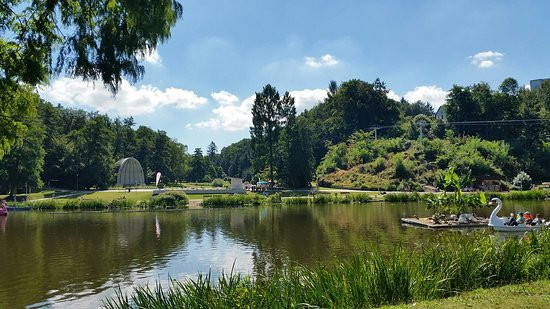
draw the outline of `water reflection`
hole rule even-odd
[[[0,216],[0,230],[1,232],[5,232],[7,223],[7,216]]]
[[[261,275],[294,262],[309,265],[326,262],[336,256],[345,258],[376,243],[389,251],[397,246],[420,246],[452,232],[402,227],[399,220],[402,216],[427,215],[424,207],[414,204],[391,204],[374,203],[365,205],[290,206],[149,213],[88,213],[54,214],[34,212],[10,214],[9,219],[0,217],[0,262],[3,266],[0,282],[0,308],[21,307],[25,305],[94,308],[98,306],[101,299],[114,293],[115,288],[129,289],[133,284],[153,283],[157,280],[167,283],[169,277],[182,279],[211,271],[215,275],[222,270]],[[506,203],[504,212],[529,210],[550,215],[550,202],[520,203]],[[480,212],[487,216],[492,209],[485,209]]]

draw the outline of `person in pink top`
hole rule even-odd
[[[6,205],[6,201],[5,200],[1,200],[0,203],[0,216],[6,216],[8,212]]]

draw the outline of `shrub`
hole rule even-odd
[[[217,178],[213,180],[211,184],[212,184],[213,187],[223,187],[224,185],[224,181],[221,179]]]
[[[517,175],[513,180],[512,182],[514,186],[515,186],[521,190],[529,190],[532,186],[532,180],[530,176],[526,173],[522,171],[517,174]]]
[[[272,194],[267,197],[266,202],[266,203],[273,204],[278,204],[282,203],[282,194],[279,192]]]
[[[186,194],[182,192],[174,191],[168,191],[170,192],[165,192],[151,198],[147,203],[147,207],[160,208],[183,208],[187,207],[189,200]]]
[[[400,179],[408,179],[412,177],[413,175],[413,164],[410,160],[404,159],[402,155],[396,155],[395,158],[395,167],[394,174],[395,178]]]

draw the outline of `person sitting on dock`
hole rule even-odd
[[[517,224],[524,224],[525,222],[525,218],[523,212],[520,212],[518,217],[516,221],[517,221]]]
[[[516,220],[516,216],[515,213],[511,213],[510,216],[509,221],[504,224],[506,225],[513,226],[517,226],[518,224]]]
[[[529,211],[526,211],[524,216],[525,220],[525,224],[527,225],[531,225],[531,224],[533,220],[532,216]]]
[[[543,220],[540,215],[541,214],[536,214],[536,215],[531,224],[531,225],[535,226],[536,225],[541,225],[543,224]]]

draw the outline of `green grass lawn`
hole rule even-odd
[[[91,199],[107,201],[112,201],[112,200],[125,198],[129,200],[137,201],[141,200],[142,201],[146,201],[152,196],[152,192],[113,192],[97,191],[99,192],[94,192],[90,194],[83,195],[82,198],[85,199]]]
[[[54,196],[62,195],[71,193],[71,191],[64,191],[48,190],[47,190],[39,192],[27,194],[28,198],[28,200],[34,200],[44,198],[48,198]],[[0,195],[0,199],[5,199],[9,196],[7,195]],[[19,197],[25,196],[26,194],[18,194],[18,199],[19,201]]]
[[[514,285],[509,285],[501,287],[489,289],[480,289],[464,293],[458,296],[443,299],[427,301],[404,305],[383,307],[384,308],[548,308],[550,303],[550,280],[544,280]]]

